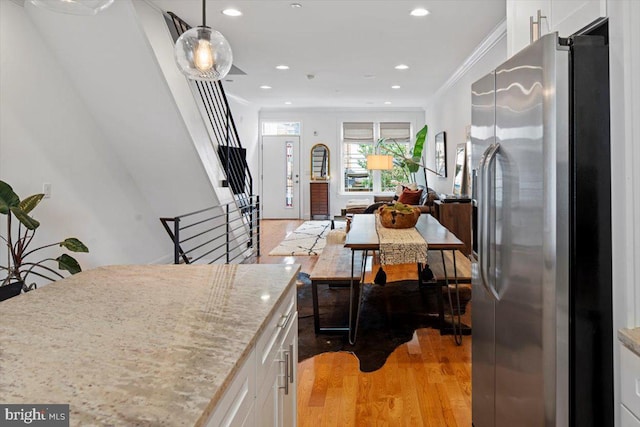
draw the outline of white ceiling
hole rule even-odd
[[[473,51],[476,46],[505,18],[505,0],[285,0],[229,0],[217,1],[207,0],[207,24],[225,35],[233,48],[234,64],[248,75],[228,75],[224,87],[229,92],[261,107],[272,108],[328,107],[423,107],[428,99],[451,75]],[[164,10],[172,11],[193,26],[201,25],[201,0],[148,0]],[[424,17],[413,17],[408,13],[416,7],[424,7],[432,13]],[[232,6],[244,14],[238,17],[225,16],[220,11]],[[410,68],[404,71],[393,69],[397,64],[407,64]],[[291,69],[284,71],[274,69],[278,64],[287,64]],[[293,2],[301,3],[302,8],[291,8]],[[271,86],[269,90],[260,89],[261,84]],[[400,85],[401,89],[392,89],[391,85]]]

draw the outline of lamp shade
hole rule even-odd
[[[176,42],[174,53],[176,63],[181,72],[190,79],[204,81],[215,81],[223,79],[231,69],[233,58],[231,47],[226,39],[221,33],[206,26],[198,26],[190,29],[182,34]]]
[[[389,170],[393,169],[393,156],[389,155],[367,155],[367,170]]]
[[[95,15],[113,4],[114,0],[29,0],[33,5],[40,7],[56,12],[77,15]]]

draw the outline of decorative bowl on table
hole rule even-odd
[[[406,205],[402,203],[394,203],[396,204],[380,206],[378,212],[381,224],[386,228],[402,229],[414,227],[420,216],[421,212],[419,208]]]

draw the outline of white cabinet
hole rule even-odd
[[[622,345],[620,347],[620,358],[621,384],[621,401],[623,408],[626,407],[636,418],[640,418],[640,356],[634,353],[626,347]]]
[[[274,319],[276,321],[269,326],[257,344],[258,370],[258,394],[256,402],[256,417],[259,425],[278,427],[296,426],[297,352],[297,324],[296,295],[293,293],[283,301]]]
[[[506,12],[507,16],[507,48],[509,57],[520,51],[530,43],[530,16],[537,22],[537,11],[540,10],[542,16],[547,16],[540,21],[540,35],[557,31],[561,37],[566,37],[578,31],[600,17],[607,17],[607,0],[507,0]]]
[[[208,421],[206,427],[256,426],[291,427],[296,425],[297,355],[298,325],[296,295],[296,287],[292,286],[270,318],[266,320],[263,332],[258,336],[250,354],[229,385]]]
[[[298,352],[297,313],[295,313],[295,322],[291,322],[285,334],[281,347],[284,356],[282,359],[284,360],[282,380],[288,382],[287,387],[281,387],[279,399],[281,403],[281,416],[280,418],[281,422],[280,426],[287,427],[295,426],[297,418],[297,368]]]
[[[640,427],[640,420],[637,418],[622,405],[621,408],[621,427]]]
[[[256,379],[255,375],[256,363],[255,350],[252,350],[250,354],[232,380],[209,419],[207,427],[227,426],[231,427],[252,426],[256,425],[255,421],[254,404],[256,389]]]

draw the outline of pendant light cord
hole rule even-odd
[[[205,27],[206,27],[206,0],[203,0],[202,3],[202,26]]]

